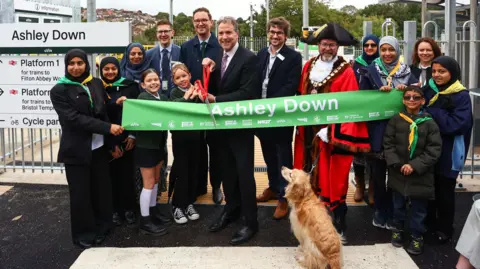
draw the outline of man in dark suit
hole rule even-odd
[[[262,98],[270,98],[290,96],[294,96],[298,88],[302,66],[302,58],[300,54],[292,49],[285,45],[285,43],[290,31],[290,23],[283,17],[271,19],[267,26],[270,43],[270,46],[259,51],[258,55],[259,59],[259,65],[258,72]],[[285,188],[288,183],[282,176],[280,170],[282,166],[291,168],[293,164],[292,149],[293,127],[279,127],[277,128],[262,128],[256,130],[256,135],[260,141],[265,162],[267,165],[267,170],[269,182],[269,186],[261,195],[257,197],[257,202],[266,202],[273,199],[278,199],[278,204],[273,216],[274,219],[281,219],[288,215],[288,203],[284,197],[285,193]]]
[[[213,25],[212,17],[208,9],[202,7],[197,9],[193,13],[193,20],[196,36],[190,40],[186,42],[181,46],[180,61],[186,65],[191,73],[192,77],[191,82],[193,83],[197,80],[203,80],[203,72],[202,61],[204,58],[215,59],[222,49],[215,35],[210,32]],[[208,160],[210,159],[210,183],[212,187],[213,200],[216,204],[220,204],[224,198],[220,188],[222,179],[218,174],[218,162],[216,156],[211,153],[215,151],[213,142],[204,140],[200,146],[200,158],[197,188],[197,196],[207,193],[208,175]],[[208,154],[210,149],[210,158]],[[207,141],[209,146],[207,147]]]
[[[172,39],[175,33],[172,26],[171,22],[167,20],[161,20],[157,22],[156,38],[160,43],[152,49],[147,51],[147,58],[151,58],[151,68],[155,69],[161,78],[162,84],[161,86],[162,94],[169,96],[171,91],[175,86],[172,80],[171,71],[172,61],[179,61],[180,57],[180,47],[172,43]]]
[[[217,232],[224,229],[227,225],[240,217],[244,217],[244,223],[241,229],[234,234],[230,243],[236,245],[246,242],[258,232],[257,209],[255,196],[256,190],[254,175],[254,132],[249,129],[239,129],[235,130],[221,130],[209,131],[207,135],[216,145],[214,154],[219,157],[219,173],[223,180],[225,196],[227,202],[221,215],[209,227],[210,232]],[[256,83],[258,58],[249,50],[238,45],[238,25],[234,17],[224,17],[218,21],[218,32],[219,42],[223,49],[215,59],[216,69],[212,74],[209,86],[210,92],[207,97],[210,102],[226,102],[252,99],[258,95],[255,91]],[[204,59],[203,63],[207,65],[214,63],[212,59]]]

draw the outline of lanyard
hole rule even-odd
[[[161,55],[160,60],[160,78],[162,81],[163,77],[163,69],[162,65],[163,57],[163,53],[164,52],[160,51]],[[169,65],[171,65],[172,53],[173,52],[166,50],[168,51],[168,55]]]

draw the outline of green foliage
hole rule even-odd
[[[363,36],[363,21],[372,21],[374,34],[381,36],[381,26],[386,18],[391,18],[396,24],[396,37],[403,37],[403,21],[413,20],[418,22],[418,36],[421,32],[421,6],[415,3],[403,4],[404,3],[384,4],[378,4],[370,5],[362,9],[358,9],[352,5],[345,6],[339,10],[333,9],[329,4],[334,1],[326,0],[309,0],[309,26],[320,26],[328,22],[335,22],[340,24],[353,34],[359,41]],[[303,9],[302,0],[270,0],[270,18],[282,16],[291,22],[291,37],[297,37],[301,36],[303,23]],[[255,37],[265,37],[267,32],[266,25],[267,24],[266,7],[262,4],[260,7],[254,6],[254,10],[252,18],[255,23],[253,27],[253,33]],[[194,36],[194,29],[191,16],[181,13],[174,17],[174,28],[176,36]],[[236,18],[239,25],[239,31],[241,36],[250,36],[250,16],[243,18]],[[156,40],[154,28],[148,30],[140,37],[136,38],[145,40],[147,44],[152,44]],[[164,12],[160,12],[156,15],[156,19],[169,19],[169,14]],[[391,26],[389,30],[391,34]],[[211,30],[214,31],[215,27]]]

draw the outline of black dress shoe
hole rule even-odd
[[[96,245],[101,245],[99,244],[103,243],[106,238],[106,236],[104,235],[97,235],[94,240],[94,241]]]
[[[221,212],[223,213],[209,226],[209,231],[212,232],[217,232],[223,230],[229,223],[234,222],[237,218],[238,220],[238,216],[231,215],[225,212]]]
[[[89,242],[85,240],[74,240],[73,244],[83,249],[87,249],[92,247],[92,242]]]
[[[113,222],[116,226],[121,226],[123,223],[123,221],[118,212],[116,212],[114,213],[113,214],[112,220]]]
[[[135,213],[132,211],[126,211],[125,214],[125,218],[127,225],[128,228],[134,228],[136,226],[137,220]]]
[[[172,223],[172,219],[168,216],[161,212],[161,210],[156,206],[152,207],[150,207],[149,210],[150,216],[152,216],[154,222],[155,222],[162,225],[171,225]]]
[[[140,221],[139,232],[142,234],[146,235],[161,236],[167,234],[167,230],[165,226],[154,222],[152,216],[149,216],[145,217],[141,216]]]
[[[246,242],[252,238],[258,231],[258,226],[255,227],[243,226],[241,229],[234,234],[231,241],[230,240],[230,244],[234,245],[238,245]]]
[[[212,193],[212,199],[214,203],[218,205],[222,203],[223,199],[223,194],[220,188],[213,188]]]

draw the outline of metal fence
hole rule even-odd
[[[0,128],[0,171],[12,170],[15,171],[20,170],[24,172],[28,170],[45,172],[64,171],[64,165],[57,162],[57,155],[61,133],[61,129],[34,129],[12,128]],[[469,176],[480,175],[480,133],[477,132],[476,124],[480,119],[480,111],[478,103],[480,102],[480,89],[472,89],[471,91],[473,108],[475,121],[472,133],[472,141],[464,170],[461,176]],[[471,68],[469,58],[467,46],[473,43],[478,44],[480,41],[475,38],[474,41],[467,40],[465,30],[463,26],[463,33],[459,33],[456,45],[455,58],[458,59],[463,71]],[[241,37],[239,41],[241,45],[252,50],[253,52],[257,52],[268,45],[268,41],[266,37],[258,37],[254,38],[246,37]],[[345,53],[357,57],[362,54],[363,47],[348,47],[343,49]],[[193,37],[187,37],[175,36],[173,41],[179,46]],[[401,55],[408,44],[404,41],[400,41]],[[466,72],[462,72],[462,82],[468,79]],[[447,41],[437,41],[442,46],[446,45]],[[256,167],[256,171],[264,170],[264,167]],[[295,43],[298,47],[298,38]]]

